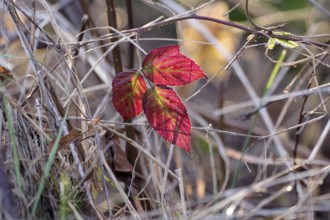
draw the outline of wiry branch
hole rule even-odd
[[[138,33],[138,34],[149,31],[152,29],[171,24],[180,21],[188,20],[192,19],[208,21],[235,28],[239,29],[246,32],[254,35],[258,37],[275,38],[283,40],[288,40],[309,45],[313,45],[322,48],[326,49],[330,47],[329,44],[314,41],[306,40],[309,38],[298,36],[293,34],[285,35],[278,35],[274,33],[274,30],[259,30],[242,25],[232,22],[204,16],[197,15],[193,14],[194,15],[190,15],[181,17],[175,17],[146,26],[132,29],[121,32],[126,33]],[[116,35],[118,34],[113,34]]]

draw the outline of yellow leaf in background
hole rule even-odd
[[[200,31],[193,27],[185,20],[182,24],[182,35],[183,39],[182,50],[188,57],[192,58],[195,62],[201,66],[208,76],[211,76],[215,73],[226,63],[226,59],[223,54],[219,53],[217,49],[214,44],[210,44],[204,37]],[[215,37],[230,54],[234,52],[237,40],[233,31],[233,29],[217,23],[207,21],[203,21],[199,20]],[[222,16],[227,13],[229,9],[227,4],[223,2],[217,2],[209,5],[196,12],[196,14],[202,16],[206,16],[214,18],[228,21],[228,16]],[[227,73],[222,72],[216,76],[226,80]]]

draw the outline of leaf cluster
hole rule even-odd
[[[167,86],[183,86],[202,78],[208,78],[205,74],[195,62],[181,53],[178,45],[168,45],[152,50],[144,59],[140,70],[133,70],[117,74],[112,83],[112,91],[113,103],[116,109],[124,119],[131,119],[139,115],[143,110],[150,125],[165,139],[187,151],[189,153],[191,153],[190,141],[191,131],[191,123],[186,109],[182,101],[173,89]],[[155,85],[148,89],[144,79],[146,78]]]

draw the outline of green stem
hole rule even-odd
[[[262,97],[266,97],[265,96],[271,87],[279,70],[284,59],[286,54],[286,50],[283,50],[272,71],[269,78],[264,90],[264,93]],[[242,166],[242,164],[243,158],[247,150],[247,148],[250,144],[250,137],[247,137],[244,142],[242,150],[241,155],[237,169],[236,168],[235,173],[232,181],[231,188],[234,188],[237,183]],[[254,128],[259,114],[255,114],[252,119],[252,123],[249,128],[248,133],[248,135],[251,135]],[[263,106],[262,102],[261,105],[262,106]]]
[[[48,178],[50,174],[50,171],[52,167],[55,157],[58,151],[60,140],[60,139],[62,135],[69,109],[70,104],[68,104],[65,114],[62,120],[60,128],[57,136],[51,150],[50,154],[45,167],[44,174],[41,178],[39,183],[39,187],[35,197],[34,203],[32,209],[32,217],[34,217],[35,216],[38,205],[43,191],[45,186],[46,181]]]
[[[8,130],[11,143],[12,151],[15,167],[15,171],[17,183],[19,191],[20,192],[22,192],[22,185],[20,169],[20,164],[18,155],[18,151],[17,147],[16,140],[14,133],[14,129],[13,127],[11,114],[10,114],[8,101],[2,96],[2,99],[4,110],[7,123]],[[0,87],[3,88],[3,85],[1,81],[0,83]]]

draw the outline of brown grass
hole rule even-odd
[[[4,0],[0,5],[0,50],[0,76],[1,80],[0,127],[1,146],[0,163],[0,180],[1,218],[9,219],[226,219],[329,219],[329,164],[328,147],[330,123],[327,114],[329,106],[329,46],[330,32],[328,2],[311,1],[302,8],[283,10],[268,2],[250,1],[249,12],[254,22],[261,26],[273,26],[284,22],[288,24],[280,29],[297,34],[288,36],[299,43],[298,48],[286,48],[278,44],[274,50],[266,50],[267,37],[250,37],[237,28],[229,29],[220,24],[203,21],[194,23],[194,19],[162,25],[164,21],[195,13],[229,21],[212,10],[208,15],[208,8],[225,7],[223,3],[210,6],[208,0],[194,4],[190,1],[114,1],[117,24],[108,25],[111,9],[111,1],[21,1]],[[193,124],[192,151],[194,156],[190,157],[181,150],[165,141],[149,127],[143,114],[132,121],[123,121],[113,107],[111,99],[111,81],[119,70],[138,68],[145,54],[157,46],[170,43],[181,45],[184,52],[201,64],[209,76],[208,80],[180,90]],[[219,10],[244,13],[244,5],[238,1],[228,1],[227,8]],[[243,18],[239,25],[254,27]],[[283,62],[278,61],[283,50],[287,50]],[[273,69],[276,79],[269,80]]]

